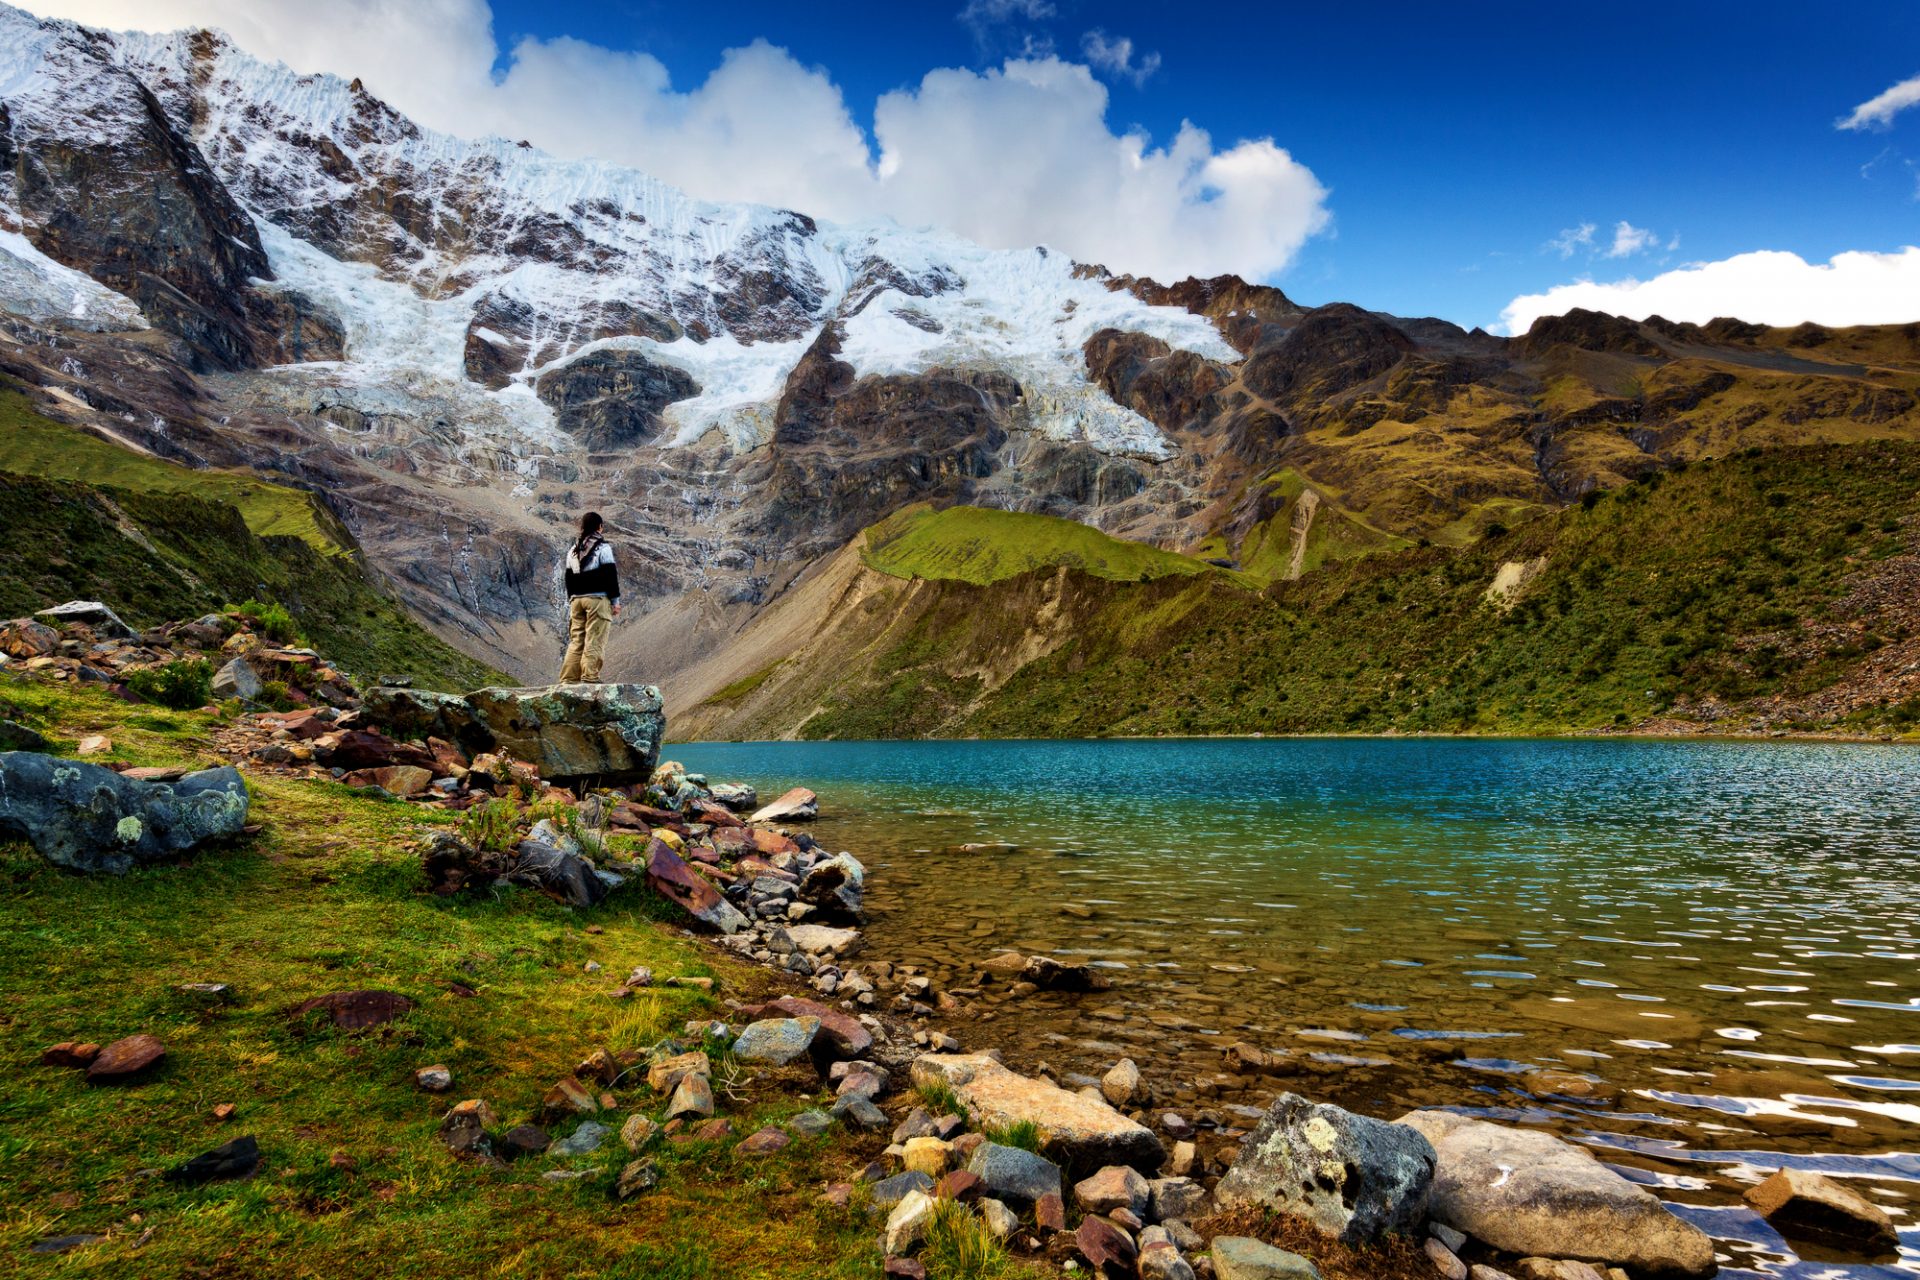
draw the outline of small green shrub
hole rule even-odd
[[[249,600],[235,607],[232,611],[245,618],[256,632],[281,645],[301,643],[303,638],[292,615],[279,603]]]
[[[515,841],[520,814],[518,807],[508,800],[493,799],[467,809],[462,813],[459,824],[459,833],[462,840],[474,849],[505,851]]]
[[[292,699],[288,683],[278,680],[263,681],[258,701],[273,710],[280,711],[288,711],[296,709],[299,705]]]
[[[156,704],[177,710],[190,710],[209,704],[213,698],[211,684],[214,672],[211,663],[204,659],[180,659],[155,667],[132,670],[125,673],[125,682],[132,691]]]

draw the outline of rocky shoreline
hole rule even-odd
[[[604,1117],[642,1073],[654,1104],[634,1108],[617,1130],[632,1155],[612,1190],[616,1200],[645,1195],[659,1176],[646,1152],[655,1141],[733,1138],[723,1103],[740,1072],[757,1073],[817,1105],[738,1140],[741,1154],[774,1153],[797,1137],[843,1128],[853,1143],[891,1139],[863,1169],[821,1192],[835,1208],[872,1213],[888,1275],[927,1275],[922,1260],[967,1237],[993,1241],[1013,1254],[1109,1277],[1238,1279],[1431,1272],[1455,1280],[1598,1280],[1710,1276],[1718,1268],[1711,1238],[1581,1147],[1540,1132],[1428,1109],[1385,1122],[1285,1092],[1254,1123],[1164,1108],[1132,1059],[1117,1060],[1095,1084],[1015,1071],[992,1046],[964,1045],[942,1027],[996,986],[1008,997],[1105,990],[1095,968],[1006,952],[983,961],[970,985],[940,985],[921,970],[864,952],[866,868],[853,852],[826,850],[808,832],[819,798],[799,788],[763,806],[750,787],[717,783],[657,757],[665,720],[656,691],[633,685],[485,691],[460,698],[384,686],[361,695],[317,655],[271,648],[242,621],[206,619],[137,637],[93,616],[0,627],[0,651],[37,650],[24,664],[38,677],[93,682],[218,647],[224,691],[238,698],[259,670],[309,669],[317,706],[237,714],[216,736],[220,749],[260,770],[333,781],[458,815],[419,849],[427,887],[448,896],[518,883],[586,912],[638,881],[727,958],[757,965],[781,994],[743,1000],[723,990],[725,1020],[693,1023],[646,1055],[591,1051],[549,1090],[541,1117],[506,1129],[482,1097],[446,1111],[441,1139],[457,1156],[493,1163],[549,1152],[591,1151],[615,1135]],[[1771,1223],[1869,1259],[1896,1239],[1886,1212],[1820,1175],[1781,1171],[1748,1194]],[[137,1037],[108,1046],[56,1044],[43,1063],[133,1075],[165,1054]],[[314,1015],[380,1021],[404,1012],[403,996],[347,991]],[[176,1170],[182,1179],[222,1178],[253,1165],[231,1142]],[[609,1000],[628,1000],[651,985],[707,983],[636,970],[607,978]],[[185,779],[100,769],[166,804]],[[10,817],[51,858],[51,824],[16,806]],[[1272,1065],[1253,1045],[1226,1048],[1238,1070],[1264,1076]],[[419,1068],[415,1085],[430,1094],[453,1090],[452,1074],[436,1064]],[[21,752],[0,760],[19,779],[43,753]],[[132,859],[81,869],[123,872]],[[573,1125],[556,1143],[546,1126]]]

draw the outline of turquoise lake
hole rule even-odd
[[[1212,1111],[1234,1124],[1286,1088],[1389,1118],[1417,1106],[1454,1106],[1555,1128],[1655,1189],[1721,1239],[1731,1273],[1843,1278],[1920,1273],[1920,749],[1862,744],[1608,740],[1265,740],[680,744],[667,754],[716,778],[753,782],[767,798],[794,784],[821,794],[820,841],[856,852],[870,867],[869,956],[917,965],[940,985],[969,989],[981,961],[1005,949],[1095,962],[1112,980],[1109,992],[1008,1000],[986,989],[955,1022],[962,1039],[1003,1045],[1014,1063],[1078,1081],[1128,1054],[1188,1112]],[[1783,1163],[1838,1175],[1893,1212],[1903,1229],[1903,1256],[1868,1263],[1791,1247],[1737,1201],[1740,1191]],[[1285,1056],[1291,1074],[1253,1089],[1223,1073],[1223,1047],[1238,1041]]]

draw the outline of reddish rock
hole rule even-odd
[[[302,1017],[315,1012],[326,1012],[334,1027],[345,1030],[363,1030],[389,1024],[413,1009],[415,1003],[409,998],[391,991],[367,989],[337,992],[310,999],[295,1006],[292,1011],[293,1016]]]
[[[1137,1250],[1132,1238],[1122,1229],[1106,1219],[1090,1216],[1083,1219],[1075,1234],[1075,1249],[1096,1274],[1118,1280],[1130,1280],[1135,1274]]]
[[[965,1169],[955,1169],[944,1174],[936,1184],[935,1197],[970,1203],[984,1192],[985,1181],[977,1174]]]
[[[223,1122],[231,1119],[237,1110],[235,1104],[227,1103],[216,1104],[212,1110],[211,1115],[216,1121]]]
[[[101,1051],[100,1046],[90,1042],[75,1042],[69,1041],[57,1044],[44,1051],[40,1060],[41,1065],[71,1068],[86,1068],[97,1058]]]
[[[901,1280],[926,1280],[928,1274],[924,1264],[916,1259],[900,1256],[886,1258],[883,1275]]]
[[[791,1018],[812,1017],[820,1019],[821,1026],[813,1044],[835,1059],[852,1059],[861,1057],[873,1047],[872,1033],[853,1016],[805,998],[786,996],[769,1002],[763,1007],[766,1015]]]
[[[141,1033],[112,1042],[99,1051],[87,1068],[87,1082],[92,1083],[114,1083],[130,1079],[152,1067],[165,1056],[165,1047],[154,1035]]]
[[[550,1116],[563,1116],[567,1114],[587,1115],[597,1112],[600,1108],[598,1101],[577,1077],[569,1075],[558,1081],[544,1096],[542,1102],[543,1113]]]
[[[741,819],[722,806],[706,801],[697,801],[692,807],[694,818],[716,829],[716,834],[719,829],[745,829],[745,824]]]
[[[1066,1231],[1065,1211],[1063,1198],[1057,1193],[1049,1192],[1039,1198],[1034,1207],[1036,1227],[1042,1235],[1055,1234]]]
[[[315,738],[316,757],[328,765],[350,770],[398,765],[412,765],[431,770],[436,761],[426,749],[415,744],[395,742],[378,733],[365,730],[340,730]]]
[[[738,827],[732,828],[719,828],[713,831],[710,838],[716,850],[722,853],[737,853],[752,846],[751,834],[745,829]]]
[[[684,909],[698,922],[707,928],[726,933],[736,932],[746,924],[745,918],[723,897],[715,886],[697,873],[663,841],[655,838],[648,849],[647,880],[655,890]]]
[[[763,1155],[775,1153],[787,1147],[791,1140],[788,1134],[775,1125],[767,1125],[740,1142],[735,1150],[748,1155]]]
[[[756,851],[769,857],[784,853],[799,853],[799,847],[791,839],[772,831],[755,829],[750,832],[750,842]]]
[[[732,1121],[726,1118],[714,1118],[704,1122],[693,1129],[691,1134],[692,1140],[703,1141],[719,1140],[729,1136],[735,1131]]]

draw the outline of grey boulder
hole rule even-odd
[[[1431,1202],[1432,1218],[1494,1248],[1520,1255],[1579,1260],[1623,1268],[1636,1275],[1704,1277],[1716,1272],[1712,1242],[1704,1232],[1670,1212],[1656,1197],[1605,1167],[1591,1152],[1542,1132],[1505,1127],[1441,1111],[1418,1111],[1402,1118],[1399,1126],[1419,1129],[1432,1143],[1438,1157]]]
[[[466,701],[478,725],[489,735],[492,749],[508,751],[513,758],[535,764],[545,780],[595,779],[609,784],[646,781],[654,771],[666,722],[659,688],[634,684],[599,684],[575,683],[531,689],[486,688],[467,695]]]
[[[34,616],[55,627],[71,623],[80,623],[89,626],[101,639],[136,639],[138,633],[102,602],[75,600],[40,611]]]
[[[31,752],[0,752],[0,831],[28,840],[51,863],[77,871],[122,874],[136,865],[173,857],[207,841],[238,834],[246,822],[249,800],[242,776],[231,766],[199,771],[170,782],[131,779],[99,766]]]
[[[1222,1207],[1255,1205],[1310,1222],[1322,1234],[1352,1245],[1372,1243],[1388,1233],[1413,1233],[1424,1225],[1436,1158],[1432,1145],[1417,1129],[1359,1116],[1334,1106],[1312,1103],[1294,1094],[1284,1094],[1243,1142],[1234,1165],[1215,1190]]]
[[[989,1192],[995,1197],[1015,1205],[1030,1205],[1047,1195],[1061,1195],[1063,1182],[1060,1167],[1046,1158],[1019,1148],[1005,1146],[988,1141],[980,1144],[968,1164],[967,1169],[981,1178]]]
[[[1312,1263],[1303,1257],[1265,1244],[1252,1238],[1223,1236],[1213,1240],[1210,1252],[1217,1280],[1320,1280],[1319,1273]]]
[[[262,681],[249,663],[242,657],[236,657],[219,669],[212,678],[211,691],[217,699],[238,699],[244,701],[253,701],[259,697],[263,689]]]

